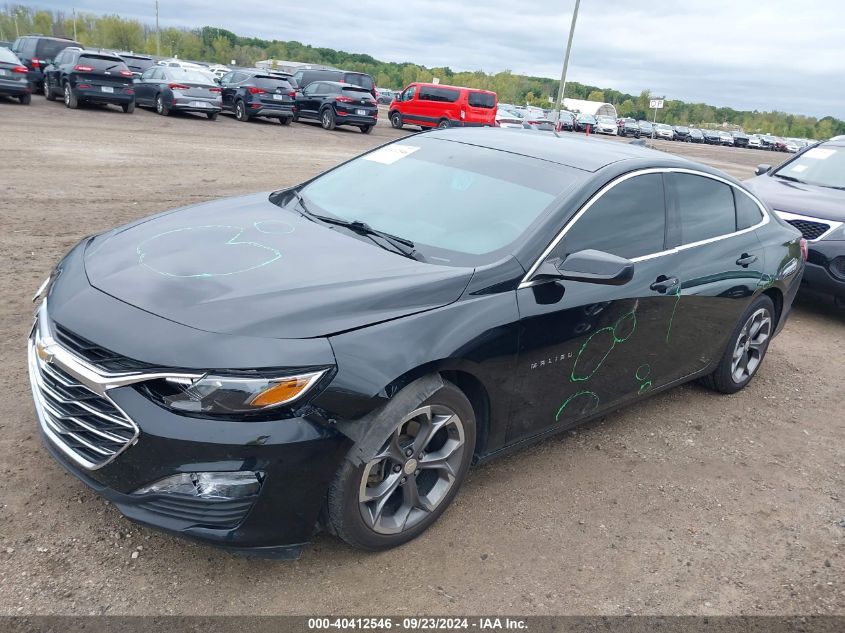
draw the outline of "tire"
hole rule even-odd
[[[19,100],[22,105],[29,105],[31,102],[31,94],[24,94],[19,96]]]
[[[439,121],[437,125],[438,130],[439,129],[445,129],[451,127],[451,124],[449,120],[444,118]]]
[[[121,107],[124,113],[130,114],[134,113],[135,107],[135,103],[134,101],[127,104],[121,104]]]
[[[298,122],[299,120],[299,116],[298,114],[294,114],[292,117],[292,122]]]
[[[79,103],[77,98],[74,94],[68,82],[65,82],[63,90],[64,94],[64,102],[66,107],[70,109],[74,109],[78,108]]]
[[[372,125],[363,125],[359,127],[361,128],[360,129],[363,134],[370,134],[374,126]]]
[[[391,126],[396,129],[403,129],[403,118],[400,112],[395,111],[390,114],[390,118]]]
[[[43,81],[44,89],[43,93],[47,101],[55,101],[56,98],[51,88],[49,83],[45,77],[44,83]]]
[[[216,121],[218,117],[219,113],[217,112],[208,112],[210,113],[206,113],[207,118],[212,121]]]
[[[157,113],[162,116],[169,116],[170,110],[164,102],[163,98],[161,94],[157,94],[155,98],[155,108]]]
[[[238,100],[235,105],[235,117],[237,121],[244,122],[248,122],[250,117],[245,105],[242,100]]]
[[[292,121],[292,117],[284,117],[279,119],[279,123],[284,126],[290,125],[291,121]]]
[[[713,373],[701,379],[702,384],[711,389],[726,394],[736,393],[745,387],[755,375],[764,358],[775,329],[775,311],[773,302],[767,295],[761,295],[751,303],[736,325],[720,361]],[[749,336],[756,331],[755,336]]]
[[[336,119],[334,111],[331,107],[327,107],[321,112],[320,119],[321,125],[323,129],[330,130],[334,130],[336,127]]]
[[[327,500],[328,519],[333,532],[352,546],[370,550],[383,550],[395,547],[416,538],[440,517],[457,493],[468,471],[475,446],[476,426],[473,409],[465,395],[453,384],[446,384],[415,409],[400,419],[395,430],[389,433],[380,449],[363,464],[357,465],[346,459],[329,488]],[[379,485],[392,480],[386,495],[373,495],[370,501],[365,500],[368,482]],[[432,423],[440,425],[440,429],[414,445],[413,429],[420,430],[419,439]],[[439,462],[439,467],[419,467],[428,462]],[[423,452],[407,456],[406,450]],[[412,505],[413,500],[428,507]],[[425,449],[434,446],[427,456]]]

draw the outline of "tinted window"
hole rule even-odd
[[[371,91],[374,87],[374,83],[371,77],[365,74],[347,73],[344,77],[344,82],[365,88],[367,91]]]
[[[676,173],[672,177],[677,197],[682,244],[688,244],[731,233],[736,230],[736,219],[733,195],[730,186],[707,177]]]
[[[469,106],[483,108],[494,108],[496,99],[495,95],[488,93],[470,91],[468,97]]]
[[[105,71],[107,70],[117,72],[128,69],[123,61],[118,58],[107,56],[81,55],[79,61],[80,65],[86,65],[91,67],[96,71]]]
[[[230,79],[230,83],[240,83],[247,79],[248,75],[242,72],[233,72]]]
[[[4,62],[9,63],[16,64],[20,63],[15,54],[6,48],[0,48],[0,62]]]
[[[413,100],[417,88],[416,86],[412,86],[407,89],[404,92],[401,96],[401,101],[408,101]]]
[[[62,50],[70,46],[79,46],[79,44],[71,41],[47,39],[42,39],[38,41],[36,50],[38,58],[52,60]]]
[[[33,38],[26,38],[22,40],[21,47],[21,52],[28,57],[34,57],[36,45],[37,41]]]
[[[270,92],[274,92],[278,90],[287,91],[291,91],[292,89],[291,85],[285,79],[257,76],[253,78],[253,84],[259,88]]]
[[[341,90],[344,95],[356,99],[364,99],[369,98],[372,102],[372,96],[370,92],[363,88],[356,87],[344,86]]]
[[[419,99],[422,100],[444,102],[453,103],[457,101],[460,96],[460,91],[455,89],[437,87],[435,86],[420,86]]]
[[[758,205],[747,195],[738,190],[734,190],[735,203],[736,209],[736,229],[740,230],[751,227],[762,221],[763,216]]]
[[[648,174],[629,179],[615,186],[599,198],[567,232],[563,244],[563,250],[559,248],[555,255],[562,257],[571,253],[587,249],[595,249],[629,259],[664,251],[665,211],[663,182],[661,174]]]

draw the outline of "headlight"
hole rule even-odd
[[[257,413],[292,403],[302,397],[326,374],[327,369],[290,376],[250,378],[223,376],[208,374],[197,379],[172,377],[142,383],[142,387],[156,400],[168,408],[189,414],[232,415]]]
[[[40,303],[48,294],[52,286],[60,271],[59,269],[54,269],[46,279],[41,284],[32,298],[32,303]]]

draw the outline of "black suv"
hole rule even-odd
[[[625,137],[632,136],[636,138],[640,138],[641,132],[640,126],[634,118],[623,118],[619,124],[619,136]]]
[[[47,100],[54,101],[58,95],[62,95],[66,107],[74,109],[83,102],[120,105],[125,113],[134,113],[135,97],[133,85],[133,75],[123,60],[117,55],[76,48],[66,48],[59,53],[52,64],[44,70],[44,93]]]
[[[678,125],[673,127],[674,133],[674,140],[679,141],[686,141],[689,136],[690,132],[689,128],[685,126]]]
[[[749,137],[744,132],[740,131],[733,131],[731,133],[733,137],[735,147],[749,147]]]
[[[332,130],[339,125],[356,125],[363,133],[368,134],[377,123],[378,109],[376,101],[366,88],[330,81],[318,81],[310,84],[296,94],[296,110],[295,121],[300,118],[319,120],[324,129]]]
[[[81,44],[73,40],[63,38],[28,35],[17,38],[10,48],[18,57],[28,70],[28,79],[34,91],[39,92],[43,90],[44,69],[51,63],[62,50],[68,47],[74,47],[81,48]]]
[[[365,73],[332,69],[322,69],[318,70],[300,70],[294,73],[293,77],[298,87],[303,89],[315,81],[323,81],[343,83],[361,87],[365,89],[377,100],[378,96],[376,89],[375,82],[371,76]]]
[[[222,76],[219,82],[222,92],[222,112],[232,112],[238,121],[245,122],[254,117],[277,118],[282,125],[288,125],[295,117],[295,92],[290,82],[285,78],[277,74],[258,69],[239,69]]]
[[[134,76],[138,77],[149,68],[155,65],[155,61],[149,56],[131,53],[121,52],[117,54],[123,59],[127,66],[132,72]]]

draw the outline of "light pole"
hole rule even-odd
[[[566,81],[566,77],[575,27],[580,4],[580,0],[575,0],[575,4],[564,58],[562,71],[558,94],[554,110],[553,116],[555,123],[559,122],[560,116],[561,105],[563,101]]]
[[[157,0],[155,2],[156,26],[156,55],[160,57],[160,36],[159,13],[159,1]]]

